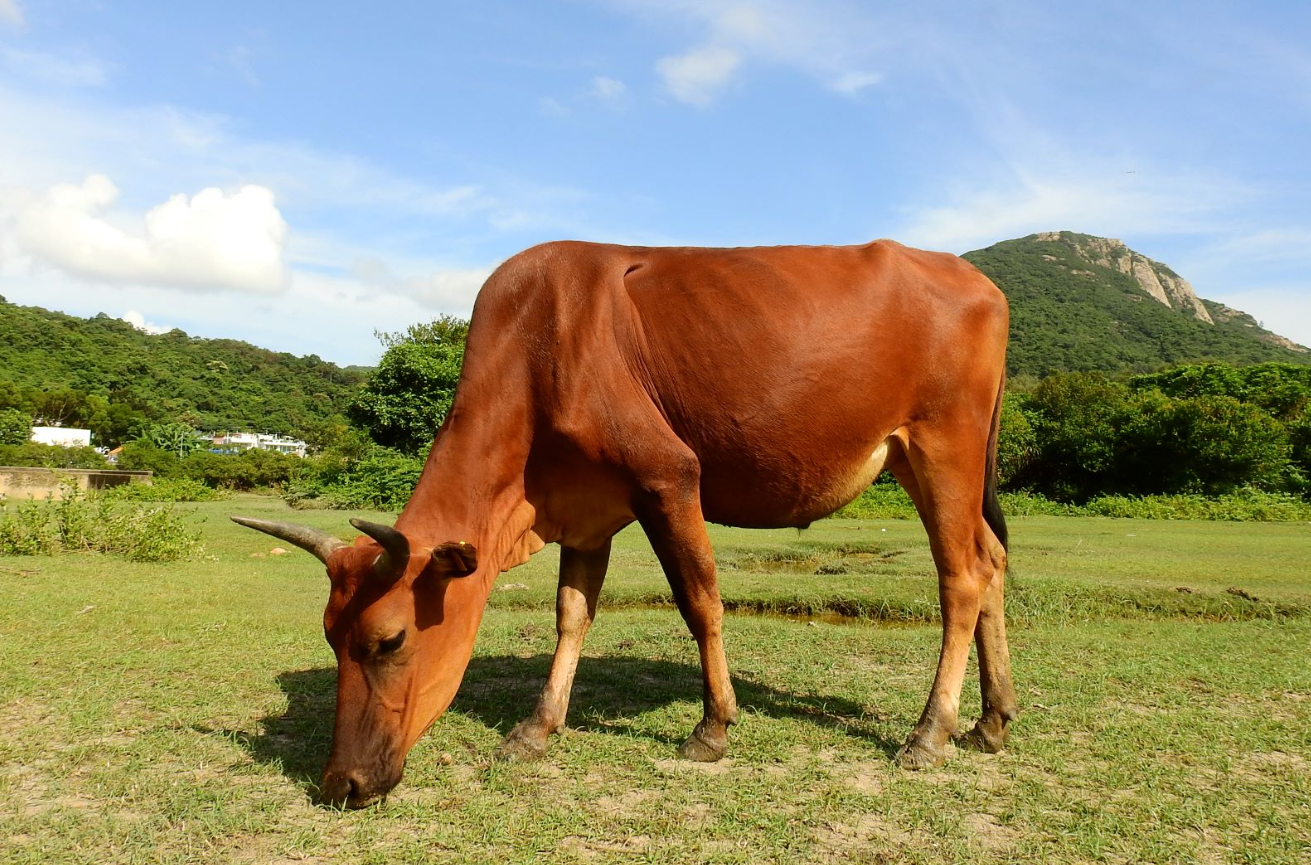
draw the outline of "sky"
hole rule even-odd
[[[480,284],[499,262],[534,243],[564,238],[653,245],[859,244],[880,236],[956,254],[1038,231],[1069,230],[1113,237],[1177,270],[1203,296],[1248,311],[1274,331],[1311,346],[1311,6],[1304,2],[1119,2],[755,0],[630,0],[214,3],[0,0],[0,296],[84,316],[102,312],[150,330],[173,328],[351,364],[372,364],[382,351],[375,336],[447,313],[467,316]]]

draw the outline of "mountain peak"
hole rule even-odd
[[[1265,362],[1311,363],[1311,351],[1264,329],[1253,317],[1198,297],[1190,285],[1171,268],[1128,248],[1121,240],[1065,231],[1048,231],[1002,242],[964,254],[1006,294],[1011,308],[1011,338],[1008,363],[1009,373],[1038,375],[1071,370],[1114,370],[1153,371],[1172,364],[1212,360],[1238,364]]]
[[[1134,279],[1144,293],[1159,303],[1210,324],[1214,322],[1209,312],[1190,284],[1167,266],[1130,249],[1119,239],[1105,238],[1065,231],[1039,232],[1031,236],[1035,241],[1061,243],[1072,248],[1079,257],[1088,263],[1116,270]]]

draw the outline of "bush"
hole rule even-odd
[[[1043,381],[1012,410],[1005,406],[998,459],[1000,481],[1009,490],[1031,490],[1061,501],[1085,502],[1099,495],[1145,496],[1189,494],[1224,495],[1249,486],[1270,490],[1302,492],[1308,489],[1301,425],[1304,403],[1296,393],[1297,380],[1211,365],[1182,369],[1207,373],[1175,377],[1165,374],[1135,378],[1132,387],[1092,373],[1053,375]],[[1273,409],[1296,415],[1287,421],[1270,413]],[[1172,390],[1168,393],[1148,386],[1157,380]],[[1268,393],[1255,388],[1264,382],[1278,392]]]
[[[1112,494],[1093,497],[1081,505],[1056,501],[1032,492],[1002,492],[999,496],[1003,513],[1008,517],[1049,516],[1092,516],[1172,520],[1248,521],[1289,522],[1311,521],[1311,503],[1294,495],[1243,488],[1232,493],[1213,497],[1197,495],[1155,495],[1135,496]],[[899,486],[881,481],[866,490],[851,503],[833,514],[834,518],[863,519],[914,519],[917,515],[908,497]]]
[[[196,480],[189,478],[159,478],[151,484],[137,483],[122,484],[106,489],[99,494],[101,498],[112,501],[157,502],[194,502],[219,500],[229,498],[231,494],[225,490],[214,489]]]
[[[137,562],[165,562],[195,557],[203,552],[198,534],[188,530],[180,517],[169,507],[131,506],[104,499],[91,500],[74,488],[65,486],[61,491],[63,498],[58,501],[33,501],[16,504],[0,503],[0,555],[55,555],[67,552],[101,552]]]
[[[375,445],[357,459],[335,451],[304,461],[298,474],[286,487],[285,498],[294,508],[321,508],[398,510],[407,502],[422,472],[424,460]]]
[[[181,462],[177,455],[146,441],[136,440],[123,445],[117,464],[118,468],[128,470],[151,470],[157,477],[176,477],[180,472]]]
[[[1229,494],[1210,498],[1198,495],[1123,496],[1115,495],[1100,496],[1071,511],[1079,515],[1176,520],[1272,521],[1311,521],[1311,504],[1296,496],[1246,488]]]
[[[885,474],[877,482],[866,489],[854,500],[831,515],[836,518],[859,519],[916,519],[918,514],[908,494],[890,476]]]
[[[91,447],[65,447],[28,442],[16,445],[0,445],[0,465],[27,467],[99,469],[107,466],[105,459]]]
[[[207,451],[195,452],[185,458],[179,466],[179,472],[184,476],[211,486],[228,489],[249,490],[265,487],[279,487],[284,485],[302,469],[302,458],[292,455],[252,448],[237,454],[219,454]]]

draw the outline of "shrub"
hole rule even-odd
[[[28,442],[15,445],[0,445],[0,465],[28,467],[63,468],[83,468],[88,469],[105,468],[107,464],[103,457],[91,447],[65,447]]]
[[[1081,515],[1176,520],[1275,521],[1311,521],[1311,504],[1296,496],[1245,488],[1229,494],[1210,498],[1198,495],[1123,496],[1109,495],[1096,497],[1081,507],[1073,508],[1071,512]]]
[[[74,488],[65,486],[61,491],[63,498],[58,501],[35,501],[0,505],[0,555],[55,555],[67,552],[102,552],[137,562],[165,562],[195,557],[203,552],[197,533],[188,530],[181,518],[168,507],[118,504],[106,499],[89,499]]]
[[[194,502],[219,500],[229,498],[231,494],[225,490],[214,489],[199,481],[189,478],[159,478],[151,484],[137,483],[122,484],[106,489],[99,494],[101,498],[112,501],[157,502]]]
[[[127,470],[150,470],[158,477],[173,477],[179,475],[181,463],[176,454],[161,448],[147,441],[138,440],[124,444],[117,464],[119,468]]]
[[[302,467],[302,458],[292,455],[252,448],[237,454],[218,454],[207,451],[194,452],[181,462],[179,472],[184,476],[211,486],[229,489],[248,490],[264,487],[278,487],[287,483]]]
[[[387,448],[373,446],[357,459],[335,451],[329,452],[319,457],[305,460],[298,475],[287,485],[285,497],[294,508],[325,508],[398,510],[408,501],[422,471],[424,461]]]
[[[854,500],[833,514],[834,518],[863,519],[913,519],[918,516],[910,496],[886,473],[880,480],[866,489]]]

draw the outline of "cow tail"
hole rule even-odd
[[[1005,385],[1005,372],[1003,371],[996,396],[987,446],[987,453],[985,469],[985,482],[982,512],[984,519],[1004,548],[1008,550],[1008,530],[998,497],[997,482],[997,453],[1001,414]]]

